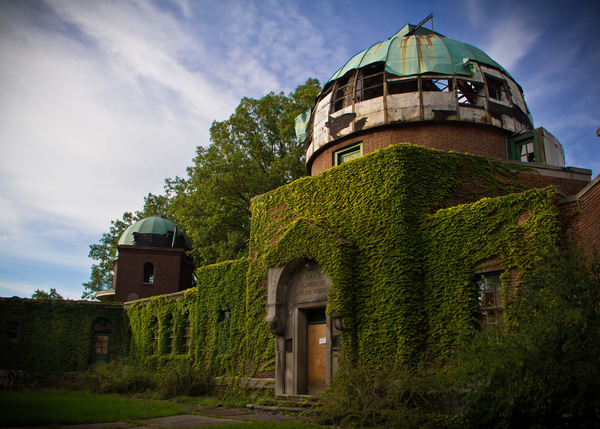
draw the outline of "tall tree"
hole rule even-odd
[[[111,288],[113,283],[114,267],[114,260],[116,253],[118,241],[123,232],[136,221],[148,216],[155,214],[166,214],[167,209],[169,202],[167,196],[156,195],[149,193],[144,199],[144,207],[142,211],[136,211],[135,213],[127,212],[123,214],[122,218],[111,221],[111,226],[108,233],[104,233],[98,243],[90,245],[89,258],[99,262],[92,265],[91,272],[90,281],[83,284],[84,290],[82,297],[84,299],[94,298],[96,292]]]
[[[167,180],[167,194],[173,196],[169,210],[176,222],[186,230],[193,243],[193,255],[198,266],[239,257],[247,253],[250,228],[250,200],[254,197],[288,183],[305,175],[305,147],[295,136],[295,118],[312,107],[315,98],[321,88],[317,79],[309,79],[288,96],[283,93],[276,94],[272,92],[259,99],[244,98],[228,120],[213,123],[210,130],[211,144],[206,148],[198,146],[193,166],[188,169],[188,179]]]

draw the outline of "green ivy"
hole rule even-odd
[[[87,302],[63,300],[40,300],[5,298],[0,300],[0,328],[5,329],[7,322],[19,322],[18,341],[8,341],[3,331],[0,342],[0,368],[4,370],[24,370],[37,375],[48,374],[60,374],[67,372],[85,370],[89,366],[93,348],[93,325],[99,318],[107,318],[112,324],[110,351],[112,358],[122,357],[127,352],[128,334],[128,326],[126,318],[124,318],[121,306]]]
[[[198,268],[198,286],[176,295],[141,299],[125,309],[126,318],[116,324],[120,331],[131,328],[129,359],[158,370],[176,361],[190,362],[216,375],[244,376],[257,375],[274,369],[275,339],[265,324],[268,268],[285,265],[302,257],[316,260],[331,279],[328,313],[341,312],[350,331],[343,338],[350,356],[378,367],[414,361],[427,351],[429,359],[444,360],[472,331],[477,300],[473,274],[478,267],[495,258],[504,266],[503,285],[507,296],[508,272],[526,273],[544,248],[558,239],[559,227],[554,190],[527,190],[518,177],[536,172],[476,156],[433,150],[402,143],[302,179],[251,200],[252,220],[249,257]],[[26,342],[32,353],[19,352],[32,365],[47,361],[50,368],[86,368],[91,344],[91,322],[103,312],[117,313],[105,306],[76,307],[50,301],[33,304],[23,300],[7,307],[3,299],[3,317],[18,317],[27,322],[25,333],[32,337],[44,332],[39,341]],[[191,348],[186,353],[184,333],[187,319],[191,326]],[[3,367],[10,353],[2,351]]]
[[[246,332],[245,299],[245,278],[248,267],[246,258],[202,267],[197,270],[198,284],[196,288],[184,291],[180,297],[163,295],[137,301],[126,310],[132,329],[132,340],[130,357],[132,361],[144,363],[151,368],[161,369],[175,360],[184,360],[198,365],[216,375],[245,375],[246,365],[245,336]],[[184,336],[186,320],[190,322],[191,340],[190,350],[186,353]],[[169,348],[171,336],[173,346],[170,353]]]
[[[328,311],[343,311],[356,341],[356,352],[360,358],[376,365],[405,362],[415,359],[429,346],[432,356],[444,358],[447,351],[463,340],[473,324],[474,286],[471,280],[474,267],[487,257],[498,256],[506,269],[528,270],[537,250],[556,238],[558,231],[552,191],[527,191],[519,180],[519,174],[536,174],[531,170],[510,166],[487,158],[433,150],[402,143],[327,170],[317,176],[304,178],[254,199],[252,205],[251,257],[247,280],[248,338],[257,343],[269,345],[261,351],[251,350],[250,356],[261,360],[274,355],[273,342],[268,343],[269,334],[264,323],[268,267],[283,265],[299,257],[316,259],[332,280]],[[532,213],[530,219],[521,226],[515,226],[519,215],[525,211]]]

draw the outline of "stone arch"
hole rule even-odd
[[[277,336],[276,379],[276,394],[302,394],[318,392],[329,381],[337,366],[336,341],[341,323],[337,323],[330,313],[341,314],[340,302],[331,303],[330,298],[342,295],[352,287],[352,265],[354,248],[349,241],[307,220],[298,219],[291,225],[283,236],[265,257],[269,267],[266,321],[271,332]],[[315,364],[311,363],[312,349],[316,360],[323,363]],[[332,312],[332,304],[337,304]],[[317,346],[312,345],[317,340]]]

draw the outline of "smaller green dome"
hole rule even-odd
[[[136,222],[128,227],[123,233],[118,241],[118,245],[135,245],[135,234],[148,234],[164,236],[171,234],[175,234],[184,238],[186,247],[191,248],[191,243],[188,237],[181,231],[177,230],[177,225],[163,215],[152,215]]]

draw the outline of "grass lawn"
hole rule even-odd
[[[23,426],[45,426],[56,424],[60,425],[120,421],[128,421],[146,418],[159,417],[186,413],[185,409],[174,404],[155,401],[141,401],[123,398],[116,395],[99,395],[77,391],[55,390],[0,390],[0,427]]]

